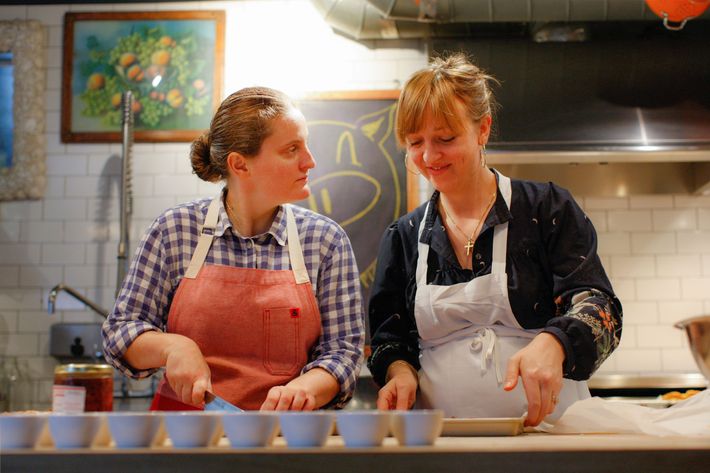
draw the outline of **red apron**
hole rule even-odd
[[[196,250],[174,296],[168,316],[167,332],[187,336],[197,343],[211,371],[211,383],[215,394],[246,410],[258,410],[271,387],[286,384],[300,374],[321,334],[320,314],[304,262],[294,216],[290,207],[285,205],[287,224],[287,239],[291,270],[265,270],[203,264],[212,242],[219,211],[219,198],[215,198],[210,205]],[[160,383],[150,410],[197,410],[202,408],[180,402],[165,379]]]

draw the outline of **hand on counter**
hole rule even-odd
[[[316,409],[330,402],[339,392],[340,386],[336,378],[327,371],[321,368],[314,368],[297,377],[285,385],[272,387],[269,391],[265,400],[259,410],[268,410],[284,411],[288,410],[301,411],[308,411]]]
[[[564,350],[555,336],[547,333],[540,333],[524,348],[511,357],[508,364],[504,387],[504,391],[511,391],[517,386],[518,376],[522,378],[523,385],[528,403],[528,413],[524,426],[538,426],[544,418],[555,410],[562,384],[563,374]]]
[[[377,408],[383,410],[402,409],[406,410],[411,408],[415,402],[418,383],[418,378],[416,372],[413,367],[406,362],[400,360],[392,363],[388,368],[387,375],[388,382],[378,391]]]

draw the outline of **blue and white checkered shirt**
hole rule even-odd
[[[133,377],[146,377],[157,370],[135,370],[122,359],[126,349],[142,332],[154,330],[165,331],[172,298],[187,268],[198,241],[198,229],[204,221],[211,199],[207,198],[168,209],[149,227],[138,248],[125,279],[113,310],[103,325],[104,349],[108,361],[121,371]],[[304,258],[321,314],[322,332],[311,359],[302,372],[318,367],[332,374],[340,384],[340,394],[333,402],[340,407],[351,397],[362,362],[364,341],[364,316],[357,265],[349,239],[343,229],[330,219],[301,207],[293,206]],[[215,238],[204,263],[248,268],[274,270],[290,270],[286,225],[286,214],[283,207],[279,209],[269,230],[265,233],[249,238],[236,235],[220,198],[219,218],[215,231]]]

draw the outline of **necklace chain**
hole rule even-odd
[[[471,251],[474,246],[473,242],[475,237],[480,229],[484,219],[494,202],[496,194],[495,191],[492,195],[490,200],[478,219],[478,223],[470,237],[461,229],[447,211],[442,199],[438,199],[447,219],[452,223],[454,227],[466,240],[464,247],[466,251],[466,255],[469,256]]]

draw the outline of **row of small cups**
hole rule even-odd
[[[432,445],[441,432],[443,423],[443,413],[439,410],[385,411],[367,410],[342,410],[344,411],[278,412],[247,411],[243,412],[209,412],[195,411],[173,412],[121,412],[70,414],[49,413],[0,415],[0,448],[7,449],[54,445],[58,448],[87,448],[93,446],[109,446],[112,437],[117,448],[144,448],[163,444],[167,435],[175,448],[191,448],[215,446],[224,433],[232,447],[247,448],[270,446],[280,427],[288,447],[322,447],[333,432],[336,419],[338,432],[347,447],[365,447],[380,446],[390,430],[402,445]],[[47,441],[46,425],[53,441]]]

